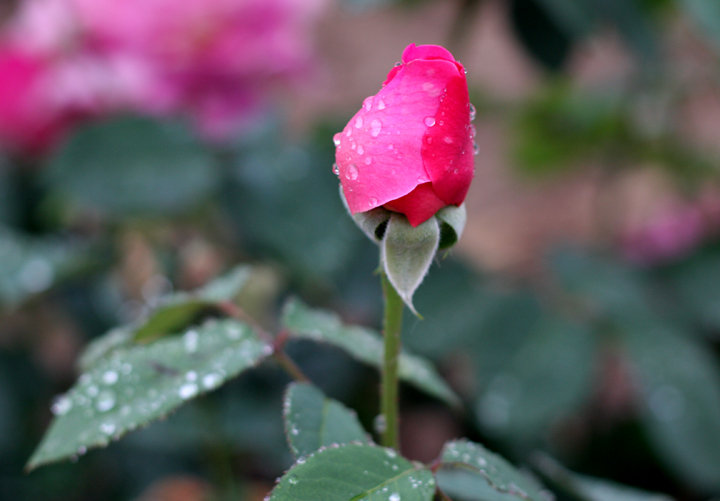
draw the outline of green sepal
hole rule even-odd
[[[395,213],[390,218],[381,245],[381,261],[383,269],[390,282],[404,302],[414,314],[418,315],[412,303],[412,297],[427,273],[437,250],[440,240],[440,226],[434,217],[415,227],[411,226],[407,219],[404,215]]]
[[[353,214],[350,210],[341,187],[340,188],[340,197],[345,208],[357,226],[364,232],[367,237],[379,245],[383,238],[387,224],[392,214],[392,212],[382,207],[378,207],[369,211]]]
[[[439,249],[446,249],[451,247],[461,238],[466,222],[467,216],[465,204],[458,206],[449,206],[442,209],[435,214],[440,224],[440,238]]]

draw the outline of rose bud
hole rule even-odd
[[[462,205],[474,174],[474,127],[470,124],[474,114],[469,98],[464,68],[445,48],[439,46],[410,44],[403,53],[401,63],[390,71],[380,91],[365,100],[362,107],[333,139],[336,146],[336,173],[339,177],[348,208],[353,215],[381,207],[405,215],[412,226],[416,227],[429,219],[444,207]]]

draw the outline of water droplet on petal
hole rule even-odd
[[[379,99],[377,103],[377,109],[379,110],[383,110],[387,107],[386,106],[385,102],[381,99]]]
[[[454,141],[452,137],[450,136],[445,136],[443,139],[443,141],[447,144],[452,144]]]
[[[363,107],[366,111],[370,111],[372,107],[372,104],[373,96],[368,96],[363,102]]]
[[[436,121],[434,117],[426,117],[424,120],[424,124],[429,127],[431,127],[435,125]]]
[[[339,175],[339,169],[337,163],[334,163],[332,169],[332,171],[335,175]]]
[[[341,135],[340,133],[336,133],[333,137],[333,142],[336,147],[340,145],[341,141]]]
[[[364,153],[364,149],[362,145],[358,145],[357,148],[357,152],[360,156],[361,155]]]
[[[364,163],[367,165],[371,165],[372,161],[372,158],[368,156],[368,157],[365,158]]]
[[[479,146],[477,142],[473,141],[473,153],[474,155],[478,155],[480,151],[480,150]]]
[[[468,105],[470,120],[471,121],[475,120],[476,116],[476,109],[472,103],[468,103]]]
[[[363,124],[363,120],[362,117],[357,117],[354,124],[357,129],[358,129],[362,128]]]
[[[357,179],[359,174],[357,167],[353,164],[349,164],[346,169],[345,176],[347,179],[352,181]]]
[[[378,137],[382,129],[382,123],[379,119],[375,119],[371,121],[370,128],[370,133],[372,137]]]

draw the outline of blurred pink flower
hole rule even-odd
[[[326,0],[120,0],[25,0],[0,34],[0,91],[0,140],[19,150],[47,148],[73,118],[97,116],[119,111],[131,111],[155,115],[188,114],[194,121],[199,131],[209,139],[226,139],[238,128],[252,121],[268,103],[270,90],[278,83],[292,83],[313,64],[312,27]]]
[[[42,151],[51,146],[64,130],[70,117],[56,111],[46,90],[47,78],[47,62],[19,49],[11,47],[0,47],[0,145],[7,149],[15,151]]]
[[[623,236],[622,243],[623,252],[628,259],[643,264],[655,264],[680,258],[687,254],[699,245],[705,239],[708,229],[705,216],[701,208],[694,205],[680,207],[660,215],[643,226],[632,229]]]
[[[187,111],[194,117],[201,131],[210,137],[220,139],[228,135],[239,125],[252,119],[265,103],[268,87],[277,82],[286,82],[303,73],[313,61],[311,27],[325,0],[183,0],[68,0],[73,2],[90,47],[103,53],[123,52],[143,61],[154,75],[153,88],[146,96],[145,109],[152,112]]]

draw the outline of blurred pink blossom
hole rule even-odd
[[[24,0],[0,35],[0,91],[0,141],[16,148],[34,150],[48,147],[72,118],[89,117],[121,111],[130,111],[156,115],[187,114],[193,119],[199,131],[207,138],[222,140],[255,118],[268,104],[270,92],[276,84],[293,83],[313,65],[312,28],[326,0],[120,0]]]
[[[644,225],[627,231],[622,239],[622,248],[625,255],[628,259],[641,264],[655,264],[681,258],[697,247],[705,238],[709,230],[707,218],[701,206],[692,204],[668,211],[653,219]]]
[[[0,52],[0,144],[8,149],[18,151],[42,151],[51,146],[63,131],[68,123],[69,116],[58,112],[53,106],[51,97],[47,92],[47,61],[14,47],[1,47]]]

